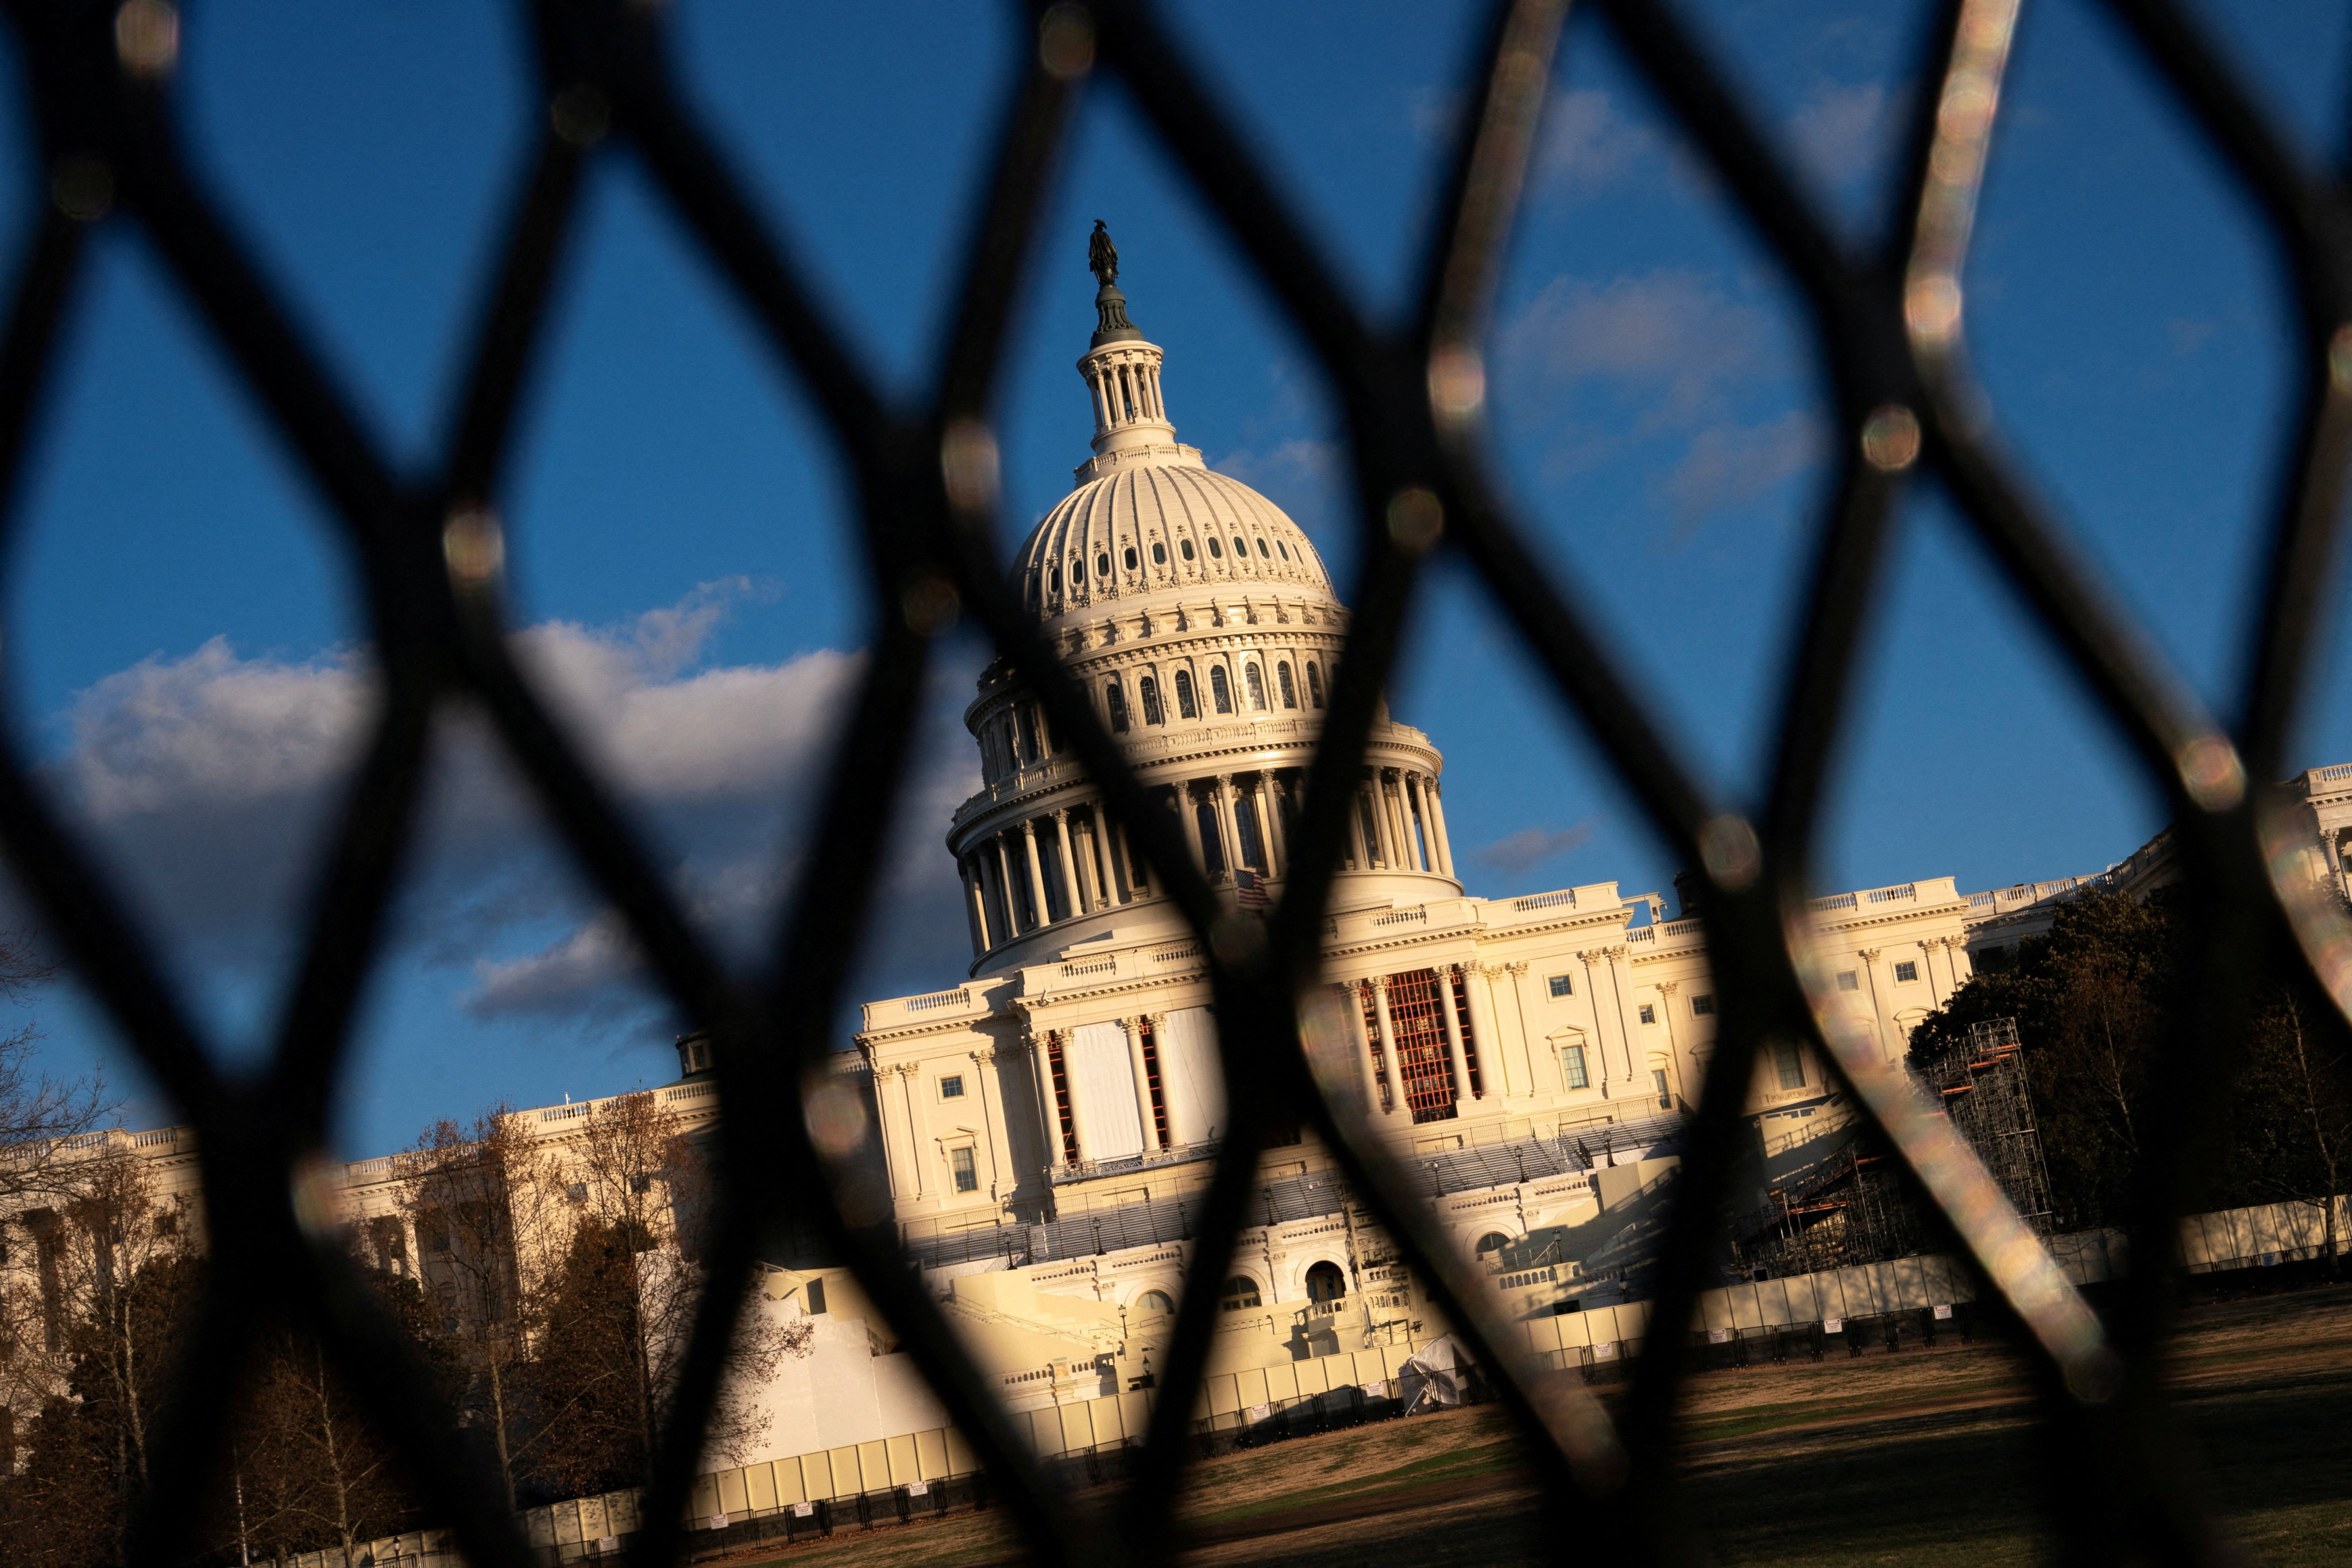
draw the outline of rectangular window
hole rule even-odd
[[[1894,978],[1899,983],[1916,983],[1918,979],[1917,965],[1916,962],[1898,962],[1894,966]]]
[[[1589,1078],[1586,1066],[1584,1047],[1580,1045],[1569,1045],[1562,1049],[1562,1064],[1567,1087],[1572,1090],[1589,1088]]]
[[[1843,971],[1837,973],[1836,980],[1837,989],[1841,991],[1856,991],[1861,987],[1858,973],[1854,971]]]
[[[803,1288],[804,1308],[808,1315],[819,1315],[826,1312],[825,1280],[822,1278],[807,1279]]]
[[[1713,996],[1709,994],[1695,995],[1691,1002],[1691,1009],[1694,1016],[1712,1016],[1715,1012],[1715,1005]]]
[[[950,1075],[940,1079],[939,1088],[940,1098],[946,1100],[964,1097],[964,1084],[961,1075]]]
[[[1644,1025],[1653,1025],[1656,1024],[1655,1009],[1654,1005],[1643,1004],[1638,1008],[1639,1021]]]
[[[1776,1041],[1773,1047],[1780,1088],[1784,1090],[1805,1088],[1806,1081],[1801,1057],[1798,1046],[1792,1042]]]
[[[1549,995],[1554,998],[1570,997],[1574,993],[1572,977],[1567,973],[1550,976],[1548,982]]]
[[[973,1148],[966,1146],[954,1148],[948,1151],[954,1191],[961,1193],[976,1192],[978,1185]]]

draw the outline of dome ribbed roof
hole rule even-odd
[[[1143,595],[1245,592],[1309,596],[1337,603],[1329,577],[1305,532],[1276,505],[1241,481],[1202,467],[1195,447],[1162,447],[1078,486],[1039,522],[1018,555],[1015,575],[1025,605],[1044,620]]]

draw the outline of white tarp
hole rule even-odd
[[[1401,1364],[1396,1381],[1405,1414],[1413,1414],[1432,1406],[1453,1406],[1463,1403],[1463,1375],[1465,1369],[1450,1335],[1434,1339]]]
[[[1223,1134],[1225,1105],[1213,1021],[1206,1006],[1170,1012],[1159,1028],[1156,1048],[1172,1139],[1181,1143],[1202,1142]]]
[[[1127,1032],[1122,1025],[1114,1022],[1079,1026],[1066,1047],[1065,1070],[1077,1106],[1086,1159],[1096,1160],[1138,1155],[1145,1150]]]

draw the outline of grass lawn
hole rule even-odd
[[[2016,1364],[2003,1349],[1948,1345],[1696,1375],[1687,1386],[1685,1462],[1690,1506],[1718,1562],[1806,1568],[1887,1563],[1992,1565],[2045,1561],[2053,1554],[2035,1511],[2032,1408]],[[1181,1518],[1196,1568],[1280,1562],[1287,1568],[1368,1568],[1369,1563],[1494,1568],[1558,1557],[1541,1541],[1559,1521],[1545,1514],[1508,1421],[1483,1406],[1292,1441],[1196,1463],[1188,1474]],[[2286,1564],[2352,1563],[2352,1286],[2192,1308],[2173,1343],[2177,1399],[2200,1451],[2210,1492],[2235,1536],[2259,1562]],[[822,1558],[825,1568],[952,1568],[1016,1560],[1020,1552],[999,1510],[813,1542],[766,1562]]]

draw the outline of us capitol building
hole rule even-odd
[[[1197,1255],[1193,1218],[1227,1122],[1209,986],[1200,947],[1032,696],[1001,663],[984,670],[964,720],[981,752],[982,784],[949,823],[972,954],[961,984],[866,1005],[855,1045],[824,1085],[857,1159],[845,1197],[893,1216],[921,1277],[1015,1409],[1069,1406],[1144,1386],[1182,1289],[1202,1268],[1223,1303],[1211,1376],[1337,1366],[1316,1387],[1375,1374],[1445,1329],[1380,1226],[1340,1185],[1329,1151],[1304,1130],[1262,1152],[1251,1226],[1230,1260]],[[1437,747],[1382,710],[1372,729],[1327,916],[1321,993],[1308,1011],[1319,1070],[1361,1105],[1373,1135],[1417,1172],[1441,1220],[1518,1320],[1612,1307],[1634,1294],[1669,1198],[1678,1139],[1715,1037],[1717,1004],[1698,921],[1669,917],[1665,897],[1601,882],[1503,900],[1469,896],[1456,872]],[[1107,237],[1097,233],[1098,323],[1078,367],[1093,417],[1092,454],[1018,552],[1016,586],[1159,808],[1174,814],[1198,866],[1230,901],[1280,896],[1289,840],[1349,618],[1312,542],[1281,510],[1178,441],[1162,391],[1163,353],[1129,321]],[[1814,899],[1811,955],[1834,994],[1898,1060],[1916,1023],[2087,885],[2144,890],[2171,875],[2163,835],[2105,873],[1970,893],[1944,877]],[[765,1393],[775,1455],[850,1451],[945,1422],[850,1274],[820,1256],[778,1256],[764,1273],[764,1311],[816,1319],[815,1352]],[[1781,1044],[1759,1062],[1748,1091],[1753,1203],[1844,1146],[1849,1110],[1808,1047]],[[388,1156],[341,1168],[342,1204],[392,1268],[436,1280]],[[2352,848],[2352,764],[2310,770],[2293,786],[2307,816],[2300,873],[2344,894]],[[199,1153],[190,1129],[90,1135],[150,1161],[161,1193],[194,1191]],[[649,1092],[682,1128],[709,1128],[719,1111],[702,1039],[680,1040],[681,1079]],[[560,1155],[601,1101],[518,1113]],[[36,1248],[10,1248],[7,1279],[30,1280]]]
[[[896,1219],[926,1279],[984,1355],[1032,1368],[1079,1340],[1118,1349],[1124,1372],[1163,1327],[1187,1275],[1210,1268],[1226,1310],[1213,1368],[1276,1363],[1434,1330],[1381,1228],[1339,1187],[1328,1150],[1304,1132],[1261,1156],[1262,1224],[1245,1232],[1232,1261],[1193,1257],[1190,1212],[1208,1185],[1226,1116],[1203,954],[1076,759],[1060,746],[1036,700],[1001,662],[984,672],[964,719],[981,751],[983,784],[950,822],[973,954],[963,984],[865,1005],[857,1043]],[[1616,1300],[1662,1218],[1656,1201],[1714,1038],[1716,1006],[1699,924],[1611,881],[1496,900],[1465,894],[1446,826],[1442,756],[1428,736],[1382,711],[1372,729],[1326,923],[1323,1024],[1358,1085],[1375,1135],[1427,1176],[1442,1217],[1521,1313],[1552,1313]],[[1163,352],[1138,330],[1098,244],[1098,325],[1077,364],[1093,417],[1092,455],[1017,554],[1015,586],[1155,803],[1178,819],[1195,861],[1230,901],[1277,893],[1349,616],[1312,542],[1281,510],[1178,441],[1162,391]],[[1966,895],[1947,877],[1814,900],[1816,952],[1843,1005],[1868,1017],[1890,1061],[1984,956],[2047,928],[2056,901],[2094,880],[2150,886],[2169,869],[2163,839],[2104,875]],[[1780,1045],[1748,1086],[1759,1192],[1843,1144],[1848,1111],[1808,1047]],[[2344,885],[2340,837],[2352,831],[2352,768],[2314,770],[2312,871]]]

